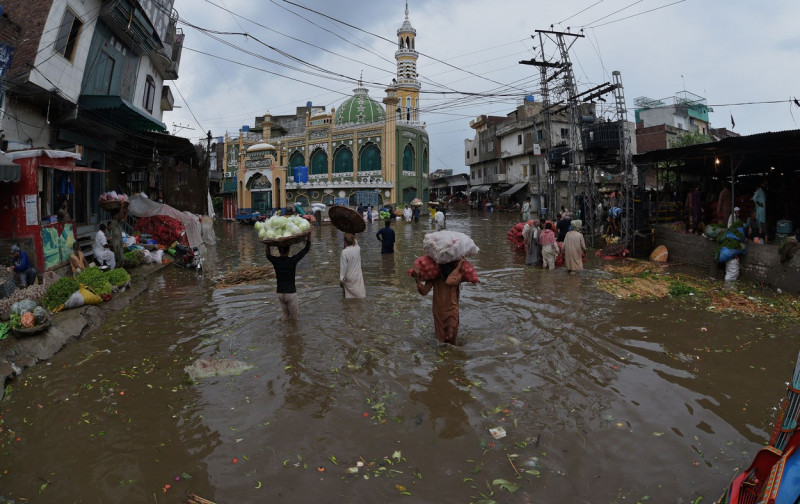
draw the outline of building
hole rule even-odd
[[[329,111],[310,102],[304,107],[297,107],[295,115],[273,115],[268,113],[257,118],[253,127],[244,127],[238,137],[225,139],[225,154],[226,172],[223,184],[223,196],[228,205],[224,214],[229,218],[234,200],[237,213],[270,212],[275,208],[293,208],[298,205],[305,207],[311,203],[358,205],[400,205],[418,198],[428,201],[429,140],[425,124],[420,117],[420,85],[417,72],[416,30],[411,25],[406,4],[405,20],[397,31],[396,74],[381,101],[371,97],[368,90],[359,82],[352,95]]]
[[[174,0],[123,0],[111,2],[100,0],[10,0],[2,3],[5,17],[21,29],[9,64],[3,67],[3,147],[19,159],[26,159],[20,173],[36,177],[37,181],[0,182],[3,203],[15,208],[25,205],[27,225],[0,226],[0,239],[32,244],[29,253],[41,271],[55,267],[48,259],[56,255],[39,252],[52,216],[66,203],[71,219],[57,224],[59,237],[73,234],[74,239],[97,230],[97,223],[110,217],[97,206],[100,193],[111,189],[125,192],[144,191],[186,211],[203,212],[206,206],[206,170],[200,170],[196,148],[186,139],[167,134],[161,115],[173,107],[173,96],[166,82],[177,79],[184,35],[177,29],[177,14],[172,10]],[[31,194],[18,193],[34,186],[38,189]],[[47,161],[68,158],[72,163]],[[4,41],[8,31],[0,24]]]
[[[669,148],[678,137],[685,132],[698,132],[705,135],[710,134],[709,121],[709,114],[711,110],[708,106],[705,98],[683,90],[672,97],[658,100],[645,97],[639,97],[634,100],[635,105],[636,137],[637,149],[641,153]]]

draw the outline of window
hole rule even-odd
[[[473,148],[473,155],[476,156],[477,156],[477,148]]]
[[[152,76],[147,75],[145,84],[145,88],[143,101],[143,105],[144,109],[148,112],[152,114],[153,113],[153,109],[155,94],[155,82]]]
[[[520,133],[517,137],[518,145],[522,145],[522,136]]]
[[[564,138],[569,138],[569,129],[567,128],[562,128],[560,129],[561,137]]]
[[[475,178],[475,172],[473,172],[475,171],[471,172],[471,179],[474,180]]]
[[[539,129],[536,133],[538,142],[543,140],[543,130]]]
[[[70,61],[72,61],[82,25],[82,23],[72,11],[67,9],[62,20],[54,47],[55,51],[63,56]]]
[[[523,170],[523,174],[522,174],[525,179],[528,177],[528,172],[529,166],[527,165],[523,165],[522,170]]]
[[[469,159],[470,159],[470,153],[468,149],[466,152],[466,158]]]
[[[101,50],[98,54],[95,66],[95,71],[91,73],[89,84],[89,88],[93,94],[106,95],[110,94],[110,88],[115,64],[115,60],[105,51]]]

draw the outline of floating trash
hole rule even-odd
[[[216,376],[223,376],[236,375],[253,368],[253,365],[240,361],[232,359],[198,359],[190,366],[185,367],[184,371],[189,375],[190,379],[194,380]]]
[[[507,435],[505,429],[502,427],[497,427],[493,428],[488,429],[492,435],[495,439],[500,439],[506,436]]]

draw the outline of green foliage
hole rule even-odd
[[[78,275],[77,279],[79,283],[86,286],[99,296],[102,296],[111,293],[112,289],[112,286],[106,278],[104,272],[98,268],[88,268]]]
[[[123,268],[131,268],[140,266],[144,260],[144,252],[140,250],[134,250],[123,254]]]
[[[43,306],[49,310],[53,310],[66,302],[72,294],[79,290],[80,286],[77,280],[71,277],[62,277],[50,286],[41,301],[42,306]]]
[[[673,281],[675,282],[671,282],[668,292],[670,296],[677,297],[685,295],[694,294],[695,292],[693,287],[684,283],[677,281]]]
[[[127,284],[130,280],[130,276],[123,268],[117,268],[112,270],[105,272],[105,278],[111,285],[116,287],[121,286]]]
[[[10,324],[12,328],[17,329],[22,329],[23,327],[22,323],[21,322],[21,315],[16,313],[14,313],[10,315]]]
[[[713,142],[713,139],[707,134],[702,133],[699,131],[686,131],[685,133],[681,134],[675,139],[670,142],[670,148],[684,147],[688,146]]]

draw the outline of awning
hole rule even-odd
[[[70,172],[94,172],[105,173],[109,171],[109,170],[88,167],[80,166],[60,166],[43,164],[39,164],[40,167],[43,167],[58,170]]]
[[[163,132],[167,130],[166,125],[152,116],[134,106],[119,96],[95,95],[82,95],[79,100],[79,109],[85,111],[106,124],[119,125],[135,131],[156,131]]]
[[[500,194],[500,196],[510,196],[514,194],[520,190],[529,183],[525,182],[523,183],[519,183],[512,186],[512,187]]]
[[[12,158],[0,152],[0,182],[18,182],[21,177],[21,165],[14,163]]]
[[[477,193],[483,192],[487,192],[491,189],[489,185],[483,185],[481,186],[471,187],[468,189],[468,193],[479,192]]]

